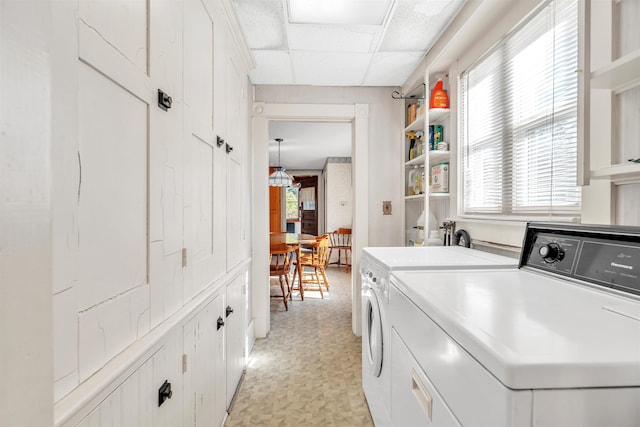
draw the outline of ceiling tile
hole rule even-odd
[[[434,43],[437,37],[449,23],[463,4],[465,0],[398,0],[398,4],[380,47],[379,51],[409,51],[428,50]]]
[[[416,52],[379,52],[373,57],[370,67],[363,83],[366,86],[401,86],[409,77],[418,65],[424,56],[422,51]]]
[[[291,51],[291,59],[293,64],[295,84],[300,84],[324,86],[359,86],[361,85],[372,54],[358,53],[329,53],[325,52],[321,53],[305,51]]]
[[[284,12],[282,4],[282,0],[236,0],[234,1],[247,42],[251,49],[260,49],[283,50],[288,48],[286,34]]]
[[[288,26],[289,46],[291,50],[316,50],[322,52],[356,52],[365,53],[372,52],[375,48],[383,27],[361,26],[338,26],[306,25],[292,24]]]
[[[255,59],[256,67],[249,72],[250,77],[253,84],[294,84],[289,52],[285,51],[252,50]]]

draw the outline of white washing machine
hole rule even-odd
[[[640,228],[566,225],[562,224],[528,224],[519,270],[422,271],[397,272],[392,275],[388,319],[391,324],[391,425],[493,426],[569,426],[592,427],[601,426],[640,427]]]
[[[474,268],[485,269],[506,268],[515,269],[518,263],[517,259],[497,255],[457,246],[445,247],[378,247],[364,248],[361,260],[362,290],[362,374],[363,388],[375,425],[381,427],[390,425],[391,418],[390,405],[390,325],[387,319],[387,308],[389,300],[389,280],[392,272],[406,270],[456,270]]]

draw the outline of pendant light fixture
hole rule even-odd
[[[275,170],[269,177],[269,186],[284,187],[290,187],[292,184],[292,178],[286,173],[284,168],[280,166],[276,166]],[[275,139],[278,143],[278,165],[280,165],[280,145],[283,140],[282,138],[277,138]]]

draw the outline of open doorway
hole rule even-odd
[[[324,121],[269,121],[269,159],[270,173],[277,167],[282,167],[293,180],[292,187],[269,187],[270,232],[286,232],[318,235],[328,233],[340,227],[352,227],[353,216],[351,159],[353,134],[351,121],[328,122]]]
[[[269,222],[268,160],[269,124],[275,121],[347,122],[351,124],[352,133],[351,138],[353,195],[352,199],[353,221],[352,247],[353,251],[351,275],[352,287],[352,327],[354,334],[361,335],[361,300],[359,268],[360,252],[368,243],[368,214],[367,210],[368,190],[368,104],[346,104],[342,105],[324,104],[285,104],[255,103],[253,107],[252,131],[254,172],[252,190],[253,227],[252,232],[253,251],[252,286],[251,304],[253,321],[253,331],[257,337],[265,337],[269,330],[270,318],[270,304],[268,280]],[[282,157],[285,153],[283,144]]]

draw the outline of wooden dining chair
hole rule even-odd
[[[302,289],[303,292],[309,290],[319,290],[322,298],[324,298],[322,287],[329,291],[329,281],[326,275],[325,267],[327,251],[329,244],[329,235],[318,236],[315,242],[309,243],[304,245],[310,251],[306,253],[299,251],[298,258],[295,262],[294,281],[298,276],[298,268],[301,271],[302,283],[297,284],[304,289]],[[294,289],[301,289],[294,286]]]
[[[347,271],[349,271],[351,266],[350,264],[349,257],[351,253],[351,240],[352,228],[339,228],[339,229],[330,234],[329,254],[326,261],[331,264],[336,264],[339,268],[341,264],[341,257],[343,251],[345,255],[345,266]],[[338,253],[337,261],[331,262],[332,251],[335,249]]]
[[[288,312],[288,299],[290,298],[292,287],[289,278],[291,267],[291,261],[296,250],[296,246],[288,245],[283,243],[272,247],[270,257],[270,277],[276,277],[278,278],[282,294],[271,296],[278,298],[282,297],[285,308]],[[285,283],[286,285],[286,292],[285,289]]]

